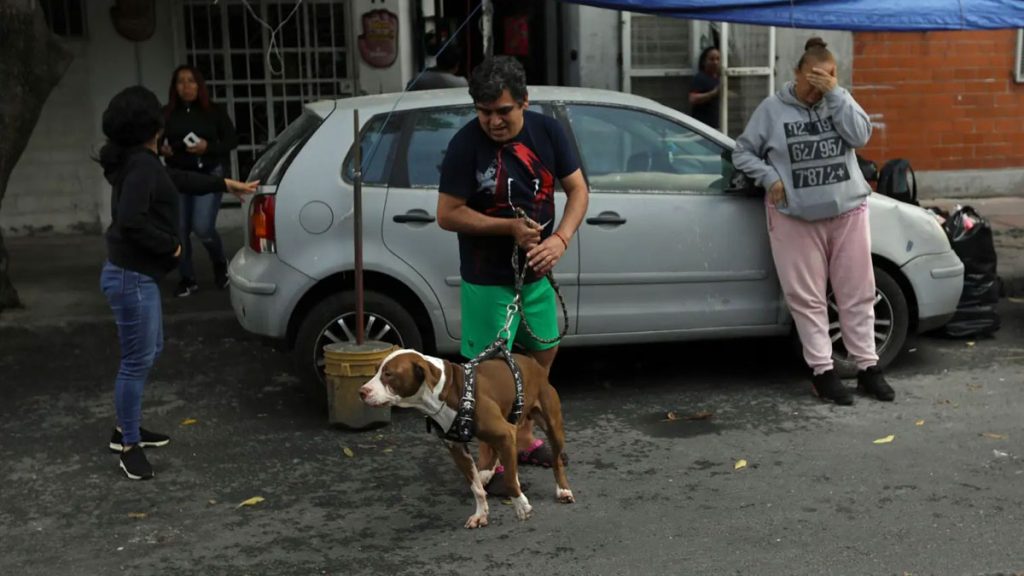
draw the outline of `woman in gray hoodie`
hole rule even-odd
[[[832,344],[828,330],[827,289],[830,281],[839,310],[841,332],[850,357],[858,367],[858,390],[888,402],[896,396],[879,369],[874,336],[874,310],[875,290],[866,199],[871,190],[858,168],[854,150],[868,143],[872,128],[868,117],[849,92],[836,84],[836,60],[820,38],[812,38],[805,44],[805,52],[795,68],[795,79],[759,105],[739,139],[733,157],[735,165],[768,191],[766,197],[767,220],[773,256],[783,291],[801,340],[805,360],[813,372],[812,389],[821,398],[845,405],[854,403],[852,393],[843,385],[833,367]]]

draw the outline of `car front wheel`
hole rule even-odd
[[[324,346],[335,342],[356,342],[356,305],[354,292],[344,292],[327,297],[309,311],[298,330],[293,355],[300,376],[313,398],[318,404],[326,405],[327,399],[324,375]],[[413,317],[403,306],[393,299],[377,292],[366,291],[364,301],[364,324],[366,340],[374,340],[386,342],[402,348],[422,349],[422,337]]]

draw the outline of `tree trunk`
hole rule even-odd
[[[0,209],[4,198],[10,176],[29,140],[47,98],[72,62],[73,57],[47,28],[41,8],[36,0],[0,0],[0,188]],[[9,259],[0,229],[0,311],[21,306],[20,299],[8,276]]]

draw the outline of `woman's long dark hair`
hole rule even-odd
[[[204,77],[198,69],[191,65],[182,65],[177,67],[172,75],[169,89],[168,102],[164,112],[167,117],[179,106],[181,100],[177,92],[176,85],[179,74],[183,71],[187,71],[191,72],[198,86],[197,101],[202,109],[206,110],[210,109],[211,105],[209,94]]]
[[[712,45],[703,49],[699,56],[698,63],[698,72],[705,72],[705,68],[707,61],[708,56],[712,50],[717,51],[719,47]]]
[[[159,100],[155,94],[143,86],[132,86],[121,91],[112,98],[102,116],[102,131],[108,139],[100,151],[97,160],[107,173],[115,171],[121,166],[128,151],[144,144],[152,139],[163,127],[163,117]]]

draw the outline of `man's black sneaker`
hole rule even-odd
[[[815,394],[822,399],[832,401],[839,405],[852,405],[854,400],[852,393],[842,384],[836,371],[832,369],[821,374],[812,376],[812,387]]]
[[[181,280],[178,284],[174,292],[176,297],[186,297],[198,291],[199,287],[195,280],[186,278]]]
[[[122,470],[129,479],[134,480],[147,480],[154,476],[153,470],[144,453],[144,449],[139,445],[133,445],[132,447],[121,452],[119,465]]]
[[[895,391],[887,382],[881,370],[876,365],[863,370],[859,371],[857,375],[858,384],[857,388],[862,394],[872,395],[879,400],[884,401],[893,401],[895,397]]]
[[[139,445],[145,447],[161,447],[167,445],[170,440],[169,436],[140,428],[140,441]],[[122,452],[123,444],[123,435],[115,426],[109,444],[109,449],[113,452],[118,453]]]

